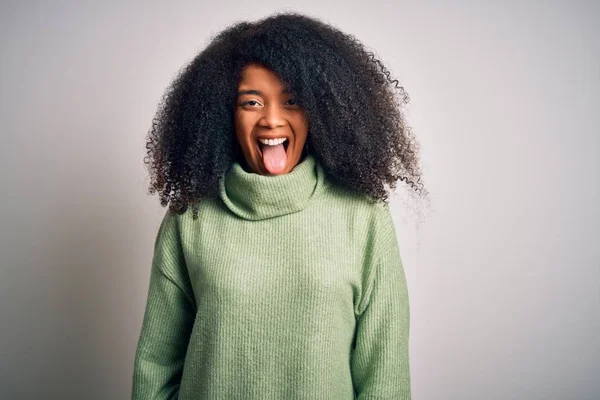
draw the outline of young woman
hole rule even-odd
[[[404,121],[399,104],[409,99],[378,60],[356,39],[319,20],[295,13],[282,13],[252,23],[240,22],[223,31],[179,74],[164,97],[149,134],[147,161],[151,168],[151,193],[159,192],[163,206],[170,204],[156,237],[147,304],[135,359],[132,399],[150,399],[410,399],[408,292],[393,221],[388,207],[386,185],[393,188],[399,179],[423,195],[416,143]]]

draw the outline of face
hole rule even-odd
[[[255,64],[249,64],[243,69],[238,86],[238,94],[234,113],[235,133],[246,163],[245,168],[251,172],[263,175],[276,175],[289,173],[301,161],[304,147],[308,133],[308,119],[305,111],[297,104],[293,95],[287,92],[283,83],[271,70]],[[264,144],[260,140],[270,140],[270,143]]]

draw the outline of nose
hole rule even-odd
[[[276,105],[266,106],[263,110],[263,114],[259,122],[259,126],[267,127],[272,129],[283,126],[285,125],[286,121],[283,115],[281,108]]]

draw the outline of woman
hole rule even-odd
[[[152,178],[151,193],[159,192],[163,206],[171,202],[156,237],[147,304],[135,359],[132,399],[410,399],[408,292],[385,186],[394,187],[399,178],[422,194],[416,144],[402,118],[396,91],[409,99],[380,63],[356,39],[319,20],[295,13],[282,13],[251,23],[241,22],[224,30],[180,73],[167,92],[154,121],[147,146]]]

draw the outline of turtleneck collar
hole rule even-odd
[[[239,162],[234,162],[227,172],[219,180],[219,195],[225,204],[232,212],[241,217],[250,220],[260,220],[297,212],[305,208],[311,199],[321,191],[325,184],[325,174],[321,166],[312,155],[308,154],[304,159],[295,166],[293,170],[286,174],[278,175],[262,175],[244,170]]]

